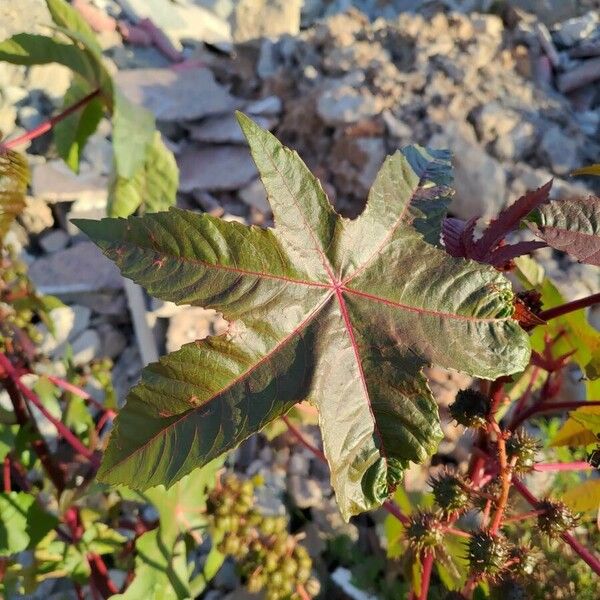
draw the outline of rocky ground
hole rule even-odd
[[[360,213],[375,175],[385,156],[403,145],[414,142],[454,150],[457,193],[450,212],[460,217],[490,216],[524,192],[554,178],[555,195],[586,194],[594,181],[569,179],[572,169],[600,159],[600,1],[496,2],[480,0],[413,1],[339,0],[179,0],[97,0],[74,2],[96,28],[107,59],[124,93],[155,111],[162,134],[176,155],[181,172],[179,205],[226,218],[261,225],[271,224],[269,206],[232,112],[239,107],[297,151],[319,177],[338,210],[349,217]],[[28,207],[10,236],[30,264],[30,274],[42,292],[58,295],[68,306],[56,310],[59,339],[46,338],[45,349],[58,358],[67,343],[72,345],[75,364],[106,356],[115,361],[114,380],[121,400],[145,363],[189,341],[221,332],[226,325],[213,311],[177,307],[145,298],[136,288],[124,283],[116,270],[69,222],[72,217],[99,217],[105,214],[111,158],[109,123],[103,123],[85,150],[81,173],[75,176],[57,157],[49,135],[35,140],[26,151],[33,171]],[[342,526],[323,469],[302,449],[270,447],[255,439],[239,449],[237,460],[249,473],[268,467],[268,480],[277,490],[286,485],[296,505],[313,513],[315,544],[323,544],[321,531]],[[0,129],[7,137],[32,128],[58,109],[69,83],[69,72],[58,66],[23,68],[0,64]],[[541,259],[570,299],[600,289],[597,273],[580,265],[567,265],[546,251]],[[47,20],[41,0],[24,0],[0,5],[0,39],[22,30],[43,29]],[[465,378],[432,370],[432,383],[443,410]],[[148,17],[168,36],[168,46],[153,43],[138,25]],[[442,460],[462,460],[455,446],[456,428],[448,428],[449,439],[441,449]],[[423,484],[416,472],[414,486]]]

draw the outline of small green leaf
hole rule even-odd
[[[74,172],[79,172],[79,164],[83,150],[88,139],[95,131],[103,115],[104,110],[101,99],[95,97],[81,109],[55,125],[53,132],[55,141],[59,155]],[[91,92],[90,86],[80,78],[76,76],[64,97],[63,109],[73,105]]]
[[[589,479],[568,489],[562,494],[561,499],[573,512],[596,512],[600,507],[600,479]]]
[[[102,55],[102,49],[97,40],[93,31],[78,11],[73,8],[64,0],[46,0],[46,5],[55,24],[79,36],[79,38],[85,41],[86,46],[98,54]]]
[[[178,169],[173,155],[166,147],[162,141],[160,133],[156,130],[152,141],[147,147],[144,162],[138,169],[134,176],[129,179],[117,176],[112,183],[109,195],[108,212],[110,216],[123,217],[133,214],[141,205],[145,212],[155,212],[167,209],[175,204],[178,185]]]
[[[344,517],[379,506],[398,484],[409,461],[421,462],[434,451],[441,436],[437,408],[421,369],[430,362],[489,379],[524,370],[530,353],[528,337],[513,318],[513,292],[508,280],[490,266],[448,256],[444,251],[426,242],[414,223],[430,219],[426,204],[445,202],[448,164],[439,155],[415,146],[387,162],[375,185],[365,212],[353,222],[337,216],[318,182],[298,156],[242,115],[239,119],[270,200],[276,228],[260,229],[178,209],[136,217],[76,222],[128,276],[159,298],[217,309],[231,323],[226,335],[195,342],[147,367],[118,417],[99,475],[104,481],[146,487],[162,483],[169,486],[196,467],[207,463],[288,411],[296,403],[306,398],[317,406],[333,485]],[[423,168],[423,161],[429,161],[431,174]]]
[[[600,407],[596,406],[589,407],[584,407],[575,411],[570,413],[570,417],[585,427],[596,436],[600,436]]]

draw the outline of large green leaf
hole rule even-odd
[[[134,218],[76,222],[128,276],[162,299],[215,308],[231,322],[227,334],[190,344],[144,369],[141,383],[130,392],[126,406],[120,413],[99,475],[105,481],[142,487],[173,484],[185,474],[230,449],[305,398],[318,406],[325,451],[338,501],[345,518],[380,504],[396,486],[408,461],[422,461],[434,451],[441,436],[437,408],[420,369],[430,362],[488,379],[524,370],[530,356],[528,337],[511,317],[513,297],[509,282],[491,267],[452,257],[425,241],[412,225],[416,218],[426,223],[436,194],[445,202],[447,189],[435,182],[440,170],[447,176],[447,162],[416,147],[388,161],[376,181],[366,211],[353,222],[336,215],[320,185],[297,155],[242,115],[240,121],[268,194],[276,225],[274,229],[260,229],[178,209]],[[389,185],[391,168],[399,173]]]
[[[528,225],[532,231],[549,245],[573,256],[579,261],[594,265],[600,266],[600,197],[589,196],[582,198],[572,198],[552,202],[537,209],[529,218]]]
[[[145,212],[156,212],[167,209],[175,204],[179,177],[178,169],[174,156],[165,146],[158,131],[154,131],[153,141],[146,148],[146,154],[144,162],[138,169],[132,178],[128,179],[116,175],[110,189],[108,212],[110,216],[127,216],[133,214],[140,206],[144,207]]]

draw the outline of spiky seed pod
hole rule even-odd
[[[509,548],[506,540],[501,534],[493,535],[486,531],[480,531],[473,534],[469,540],[468,549],[468,555],[470,567],[473,573],[487,576],[491,578],[497,577],[503,569],[509,557]]]
[[[498,499],[502,490],[502,481],[497,477],[489,482],[480,490],[481,494],[475,494],[475,499],[474,503],[475,507],[482,511],[485,510],[488,500],[491,499],[491,507],[492,509],[496,508]]]
[[[485,395],[478,391],[469,388],[465,390],[460,390],[457,394],[454,402],[449,407],[449,411],[451,416],[457,423],[466,427],[478,428],[485,427],[490,408],[490,401]]]
[[[435,552],[435,549],[443,542],[443,530],[440,521],[439,516],[432,512],[420,511],[411,516],[409,524],[407,525],[405,534],[410,547],[416,552],[422,552],[425,548]]]
[[[470,505],[470,495],[464,479],[459,475],[446,471],[436,477],[432,477],[429,482],[436,502],[444,515],[447,515],[465,510]]]
[[[537,439],[531,436],[522,430],[517,430],[506,442],[506,451],[509,462],[516,458],[514,469],[516,473],[525,473],[532,470],[536,462],[536,454],[541,448]]]
[[[577,525],[579,517],[572,512],[563,502],[554,502],[549,500],[545,500],[540,503],[539,508],[545,511],[538,516],[538,525],[541,531],[552,538],[557,537],[573,528]]]
[[[532,574],[538,561],[538,556],[534,549],[527,545],[524,544],[519,546],[513,546],[509,552],[509,560],[516,559],[517,562],[510,566],[510,571],[513,576],[517,578],[526,578]]]

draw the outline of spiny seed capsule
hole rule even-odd
[[[438,515],[432,512],[420,511],[411,516],[410,521],[406,528],[406,537],[410,546],[417,552],[427,549],[433,550],[443,542],[443,531]]]
[[[553,502],[549,500],[545,500],[540,503],[539,508],[545,512],[538,515],[538,525],[541,531],[550,537],[557,537],[576,526],[578,522],[578,515],[575,515],[563,502]]]
[[[501,535],[494,535],[484,531],[480,531],[473,534],[469,540],[468,551],[469,564],[473,573],[486,575],[493,578],[499,574],[503,569],[509,557],[509,549],[506,539]]]
[[[490,408],[490,403],[488,398],[480,392],[469,388],[465,390],[460,390],[457,394],[454,402],[449,407],[450,416],[462,426],[476,428],[485,427]]]
[[[516,459],[514,470],[518,473],[524,473],[532,470],[536,461],[536,454],[540,449],[540,445],[537,439],[531,436],[521,429],[510,437],[506,443],[506,451],[509,461]]]
[[[435,477],[432,477],[429,482],[432,490],[435,501],[445,515],[458,512],[466,509],[470,502],[470,496],[466,484],[461,476],[447,471]]]
[[[538,557],[534,549],[527,545],[523,544],[523,545],[512,547],[509,552],[509,560],[514,560],[516,561],[510,568],[511,573],[516,577],[523,578],[532,574],[538,561]]]

